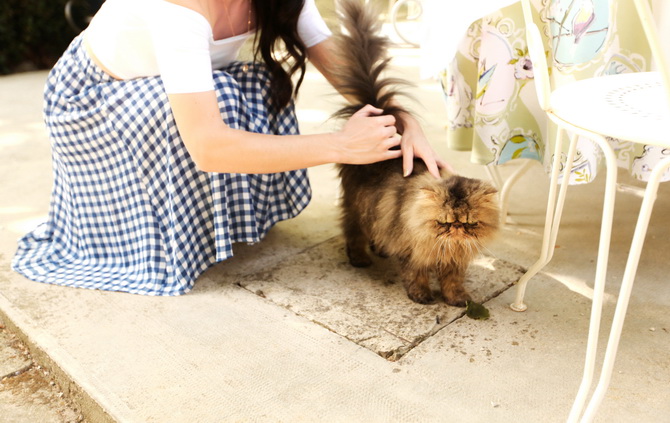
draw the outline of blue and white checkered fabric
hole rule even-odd
[[[231,257],[233,242],[258,242],[276,222],[294,217],[309,203],[311,191],[305,170],[261,175],[207,173],[197,170],[178,133],[160,77],[120,81],[112,79],[93,64],[82,47],[79,36],[49,74],[45,91],[45,118],[52,146],[54,183],[48,221],[21,239],[12,264],[13,269],[35,281],[85,288],[121,291],[149,295],[179,295],[189,291],[200,274],[215,262]],[[221,115],[229,126],[259,133],[280,134],[298,134],[298,126],[292,106],[276,112],[270,105],[267,74],[261,65],[253,65],[245,72],[239,62],[214,73]]]

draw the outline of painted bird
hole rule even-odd
[[[574,16],[572,23],[573,34],[575,37],[574,43],[577,44],[595,19],[595,9],[593,0],[580,0],[579,11]]]

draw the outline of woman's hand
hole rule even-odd
[[[403,132],[401,143],[401,148],[403,160],[403,170],[404,176],[409,176],[413,170],[413,161],[415,157],[423,160],[431,174],[437,178],[440,178],[440,169],[446,169],[453,173],[455,172],[451,166],[437,155],[429,143],[421,127],[413,117],[404,113],[401,115]]]
[[[353,153],[355,157],[338,161],[342,163],[360,164],[373,162],[403,156],[403,171],[406,177],[413,172],[413,161],[415,157],[422,159],[426,164],[430,173],[439,179],[439,169],[443,168],[454,172],[450,165],[439,157],[433,150],[426,138],[420,125],[411,115],[404,113],[398,117],[400,121],[388,124],[393,126],[393,130],[398,130],[402,133],[401,150],[387,150],[391,147],[381,147],[383,151],[376,150],[376,154],[372,154],[372,158],[367,154],[372,152],[363,150],[367,147],[374,148],[374,142],[369,143],[370,134],[365,128],[362,133],[357,133],[356,128],[361,128],[365,119],[372,119],[391,118],[391,116],[377,116],[383,112],[371,106],[367,106],[358,111],[347,123],[341,133],[351,133],[364,138],[368,138],[368,143],[363,143],[360,138],[350,139],[352,150],[360,150]],[[332,85],[337,89],[338,83],[334,74],[329,71],[343,65],[338,60],[337,48],[331,38],[313,46],[308,49],[308,55],[310,60]],[[392,145],[398,145],[396,137],[390,136],[385,141],[393,139]],[[392,99],[392,104],[396,102]],[[348,142],[345,138],[344,143]]]
[[[403,151],[390,149],[401,144],[401,138],[397,133],[397,129],[395,125],[395,117],[388,115],[382,115],[383,110],[367,105],[351,116],[339,133],[339,143],[341,158],[340,163],[353,164],[366,164],[401,157]]]

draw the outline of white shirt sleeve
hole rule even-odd
[[[210,91],[214,89],[209,43],[212,36],[211,28],[206,19],[197,13],[186,9],[180,10],[173,7],[168,9],[162,14],[161,19],[156,19],[151,32],[152,34],[157,65],[167,93],[186,93]]]
[[[181,8],[169,7],[162,14],[161,19],[157,20],[152,32],[157,65],[167,93],[185,93],[209,91],[214,89],[210,48],[210,41],[212,37],[211,28],[205,18],[195,12],[185,11]],[[298,34],[305,45],[310,47],[323,41],[330,36],[331,32],[325,23],[316,6],[314,0],[306,0],[298,21]]]
[[[159,2],[161,7],[153,10],[153,18],[147,20],[150,39],[144,46],[146,55],[154,56],[145,70],[141,69],[129,73],[131,78],[137,75],[160,74],[166,90],[168,94],[202,92],[214,90],[211,50],[212,30],[206,19],[195,11],[166,2]],[[331,33],[320,14],[313,0],[306,0],[298,21],[298,35],[307,47],[315,45],[329,37]],[[134,71],[134,62],[125,66]],[[130,57],[127,53],[119,57]],[[142,60],[138,56],[137,64]],[[112,65],[113,70],[118,66]],[[156,66],[155,70],[148,69]]]
[[[323,41],[332,35],[332,34],[324,21],[317,8],[314,0],[305,0],[298,22],[298,34],[303,42],[307,47],[311,47]]]

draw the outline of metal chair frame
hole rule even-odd
[[[531,0],[522,0],[529,52],[533,63],[539,102],[549,119],[558,126],[542,245],[539,260],[519,279],[516,298],[511,307],[518,312],[527,309],[523,301],[528,281],[552,259],[557,236],[578,136],[584,136],[598,144],[604,154],[607,171],[598,255],[583,377],[568,419],[571,423],[580,420],[584,422],[592,421],[604,397],[609,385],[623,325],[647,228],[660,181],[666,170],[670,168],[670,158],[664,159],[654,167],[645,190],[617,303],[599,381],[584,412],[584,407],[592,386],[601,318],[617,182],[617,165],[615,153],[605,137],[624,138],[628,141],[670,148],[670,138],[665,131],[641,137],[623,137],[616,133],[609,133],[600,126],[583,119],[579,124],[572,121],[575,116],[566,112],[566,101],[561,102],[559,90],[563,90],[563,99],[570,97],[565,95],[571,89],[590,87],[584,84],[577,86],[581,81],[551,91],[543,38],[533,19]],[[613,90],[619,86],[627,87],[637,83],[656,83],[660,80],[664,89],[657,92],[659,105],[665,100],[670,105],[670,73],[667,60],[662,51],[648,0],[633,0],[656,63],[657,72],[646,72],[624,76],[620,75],[590,79],[591,83],[608,84],[604,88]],[[562,139],[567,132],[571,134],[566,164],[563,170],[563,180],[559,191],[558,184]],[[662,115],[661,123],[670,127],[670,106],[667,115]]]

